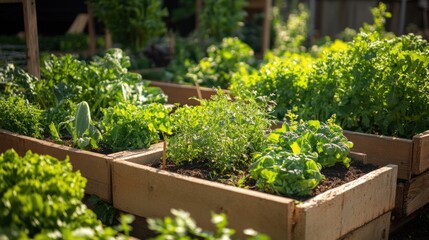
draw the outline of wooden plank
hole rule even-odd
[[[389,235],[390,224],[391,212],[388,212],[372,221],[369,223],[361,227],[346,235],[346,236],[340,239],[344,240],[381,240],[385,239],[387,240]]]
[[[388,165],[367,174],[358,179],[323,193],[309,200],[297,205],[295,209],[294,218],[295,225],[293,232],[294,239],[305,239],[309,240],[314,239],[320,240],[329,239],[339,239],[349,233],[382,215],[389,212],[394,208],[396,187],[397,169],[397,165]],[[321,220],[321,215],[326,221]]]
[[[367,154],[367,158],[368,162],[379,166],[384,166],[390,164],[398,165],[398,178],[408,180],[411,178],[412,156],[412,141],[408,139],[399,138],[369,134],[348,131],[344,130],[344,134],[348,139],[354,143],[353,151],[359,152]]]
[[[187,85],[183,85],[171,83],[155,81],[150,81],[149,86],[159,87],[168,97],[168,103],[173,104],[178,102],[181,106],[186,104],[191,105],[199,105],[198,101],[194,99],[189,99],[193,97],[198,99],[198,94],[196,86]],[[201,94],[203,99],[209,99],[212,95],[216,95],[216,90],[211,88],[200,87]],[[223,91],[229,94],[229,91],[225,90]]]
[[[143,217],[154,217],[158,218],[170,215],[170,208],[181,209],[189,211],[200,227],[210,230],[214,230],[210,215],[211,212],[225,212],[228,217],[229,227],[237,229],[237,237],[244,238],[242,231],[247,228],[252,228],[260,232],[268,234],[273,239],[291,239],[291,222],[293,211],[293,200],[277,196],[262,193],[186,176],[148,167],[134,162],[129,162],[118,159],[113,162],[112,169],[113,191],[113,202],[115,208]]]
[[[413,174],[417,175],[422,173],[428,169],[429,169],[429,131],[423,133],[415,135],[412,140],[413,144],[413,153],[412,174]]]
[[[89,19],[88,14],[82,13],[80,14],[78,14],[72,24],[69,28],[67,32],[68,33],[75,33],[73,34],[79,33],[83,33],[84,30],[87,24]]]
[[[88,180],[85,190],[86,193],[96,195],[105,201],[112,202],[111,195],[111,185],[110,164],[111,158],[105,155],[82,150],[76,149],[61,145],[33,138],[13,133],[0,129],[0,152],[2,152],[13,147],[18,154],[23,155],[29,150],[35,153],[42,154],[48,154],[60,160],[64,160],[68,155],[74,170],[79,170],[84,177]]]
[[[24,20],[26,40],[27,50],[27,62],[28,72],[33,75],[40,79],[40,71],[39,54],[38,37],[37,22],[36,7],[35,0],[22,0],[23,6]]]
[[[262,45],[261,51],[263,57],[269,48],[270,38],[270,27],[272,7],[272,0],[265,0],[264,11],[264,17],[263,26],[262,31],[263,29],[262,36]]]
[[[264,0],[248,0],[246,5],[245,7],[246,9],[250,9],[263,10],[266,6],[266,2],[268,1]]]
[[[409,186],[405,194],[404,207],[405,215],[407,216],[411,214],[426,205],[429,201],[429,171],[415,177],[409,181]]]
[[[95,29],[94,18],[91,5],[90,3],[87,3],[88,21],[88,26],[89,44],[89,55],[92,56],[96,54],[96,34]]]

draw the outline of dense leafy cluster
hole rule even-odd
[[[233,36],[235,31],[239,29],[242,26],[244,18],[246,15],[244,8],[246,2],[243,0],[237,0],[233,1],[227,0],[205,0],[202,7],[201,12],[199,16],[198,35],[208,38],[213,38],[216,42],[220,42],[224,38]]]
[[[135,143],[129,148],[138,148],[142,146],[141,141],[131,138],[131,135],[121,135],[121,139],[117,139],[119,132],[111,133],[113,126],[121,117],[125,119],[132,114],[116,115],[113,120],[106,120],[107,130],[102,128],[100,123],[104,116],[103,109],[114,108],[125,104],[140,106],[156,102],[166,102],[166,97],[158,87],[148,87],[148,83],[143,81],[139,74],[128,72],[127,68],[130,64],[129,59],[120,49],[111,49],[102,57],[94,57],[91,62],[80,61],[70,55],[59,57],[52,55],[44,59],[41,70],[43,80],[39,80],[13,65],[7,65],[0,69],[0,89],[1,93],[0,104],[5,113],[0,118],[4,117],[0,127],[15,132],[35,137],[49,137],[58,142],[62,142],[61,138],[69,138],[73,140],[75,146],[84,149],[97,149],[102,134],[106,134],[106,144],[120,141],[124,144]],[[161,129],[152,130],[152,125],[159,125],[159,120],[166,125],[168,113],[158,105],[153,105],[152,112],[138,112],[144,114],[149,114],[145,118],[145,123],[150,125],[146,127],[156,134],[156,139],[152,134],[144,141],[150,143],[158,139],[157,131],[163,132],[168,126],[160,126]],[[126,145],[107,147],[109,149],[123,149]],[[123,130],[132,132],[132,124]],[[137,117],[137,112],[131,117]],[[111,139],[115,135],[115,142]],[[126,136],[128,141],[123,141]],[[104,130],[108,132],[99,132]]]
[[[127,68],[130,64],[129,58],[119,49],[109,49],[103,57],[96,57],[89,63],[82,61],[76,59],[70,55],[59,57],[52,55],[42,63],[41,72],[43,80],[37,86],[38,95],[45,96],[39,104],[46,108],[59,106],[63,101],[70,100],[76,103],[86,100],[91,107],[94,118],[101,118],[101,108],[110,107],[122,102],[129,102],[139,105],[152,102],[164,102],[166,98],[158,88],[151,88],[142,80],[140,75],[136,73],[128,72]]]
[[[251,176],[256,179],[258,188],[264,191],[284,195],[308,195],[312,189],[316,187],[323,178],[320,169],[324,167],[329,167],[341,162],[344,166],[349,167],[350,160],[348,156],[350,149],[353,145],[343,134],[341,127],[335,124],[333,119],[328,120],[325,124],[316,120],[296,122],[293,118],[289,123],[285,123],[282,127],[271,132],[268,138],[269,144],[267,148],[263,151],[254,155],[254,162],[251,168]]]
[[[148,219],[148,224],[149,228],[156,233],[156,237],[151,239],[154,240],[175,239],[186,240],[196,239],[207,240],[231,240],[235,233],[234,229],[227,228],[227,219],[225,213],[218,214],[212,213],[211,222],[216,226],[216,232],[205,231],[199,228],[188,212],[181,210],[172,209],[171,212],[175,218],[170,217],[166,217],[163,219]],[[264,234],[260,234],[251,229],[245,230],[245,234],[250,236],[247,240],[269,240],[270,238]]]
[[[8,130],[16,133],[34,137],[41,137],[42,135],[43,129],[40,123],[42,118],[42,111],[36,106],[29,103],[22,98],[18,97],[9,97],[11,98],[4,99],[0,98],[0,129]]]
[[[25,156],[21,157],[13,150],[9,150],[0,155],[0,193],[2,201],[0,201],[0,238],[13,239],[27,239],[31,238],[38,239],[77,239],[107,239],[113,237],[116,232],[112,229],[104,229],[96,217],[81,201],[84,195],[84,188],[87,180],[81,176],[79,172],[72,172],[72,167],[68,160],[60,161],[48,155],[40,155],[27,152]]]
[[[268,103],[263,99],[243,99],[236,97],[233,102],[228,96],[221,92],[220,92],[209,100],[200,100],[200,106],[185,106],[178,109],[172,116],[174,135],[168,140],[168,157],[177,164],[182,164],[192,162],[204,163],[212,169],[214,173],[234,172],[247,165],[251,161],[250,153],[262,150],[265,142],[265,133],[270,125],[269,114],[266,108]]]
[[[212,87],[219,87],[225,89],[229,88],[234,73],[239,72],[247,72],[254,60],[253,55],[253,50],[246,44],[241,41],[237,38],[224,38],[220,44],[216,44],[209,46],[207,50],[208,56],[201,59],[197,65],[188,68],[187,78],[192,82],[198,82],[202,85]]]
[[[147,41],[160,35],[166,31],[166,27],[163,18],[168,15],[167,9],[162,9],[163,1],[157,0],[130,0],[126,1],[114,0],[89,0],[94,10],[94,15],[103,21],[107,28],[111,31],[113,36],[116,40],[124,45],[124,48],[130,47],[134,49],[142,49]]]
[[[152,144],[158,142],[160,139],[160,134],[172,134],[172,128],[169,116],[170,109],[163,105],[154,103],[152,104],[142,106],[138,106],[130,104],[122,104],[105,109],[103,118],[101,123],[103,132],[103,145],[109,148],[113,151],[119,151],[129,149],[148,148]]]

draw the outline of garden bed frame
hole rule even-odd
[[[4,152],[8,149],[12,148],[20,155],[24,155],[29,149],[34,153],[50,155],[60,160],[64,160],[68,156],[73,167],[73,170],[79,170],[83,176],[87,179],[85,193],[97,195],[101,199],[112,204],[111,165],[115,158],[126,157],[130,158],[137,157],[156,151],[157,152],[163,148],[163,143],[154,144],[148,149],[125,151],[109,154],[102,154],[74,148],[54,143],[25,136],[1,129],[0,130],[0,153]]]
[[[247,228],[252,228],[260,232],[268,234],[272,239],[335,239],[342,238],[355,239],[372,234],[372,239],[382,239],[383,234],[387,236],[390,224],[390,215],[395,203],[395,198],[397,171],[397,166],[391,165],[380,168],[344,185],[330,190],[302,203],[297,203],[292,199],[226,185],[153,168],[145,165],[161,160],[162,151],[154,152],[135,158],[126,157],[114,159],[112,167],[113,204],[115,208],[142,217],[163,217],[170,214],[170,208],[182,209],[187,210],[202,228],[213,230],[213,226],[210,222],[210,212],[223,212],[227,214],[230,227],[236,229],[238,237],[243,237],[242,231]],[[374,236],[374,229],[380,229],[380,236]]]

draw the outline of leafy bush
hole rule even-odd
[[[35,91],[35,83],[37,79],[29,74],[23,69],[12,64],[8,64],[0,67],[0,88],[1,96],[5,97],[8,96],[14,96],[23,97],[30,100],[34,99]]]
[[[188,240],[194,239],[211,240],[231,240],[236,231],[227,227],[228,222],[225,214],[212,214],[211,222],[216,226],[216,232],[205,231],[198,227],[187,211],[172,209],[171,212],[175,218],[170,217],[166,217],[163,219],[149,219],[147,220],[149,228],[154,231],[157,235],[153,240],[175,239]],[[247,239],[249,240],[269,240],[270,238],[263,234],[259,234],[253,230],[249,229],[250,230],[245,230],[245,234],[252,236]]]
[[[172,116],[174,135],[168,141],[167,153],[170,160],[177,164],[184,164],[192,162],[198,162],[206,165],[213,170],[212,173],[218,173],[233,172],[241,169],[251,161],[250,153],[262,150],[265,142],[265,132],[270,127],[269,113],[266,108],[267,104],[266,99],[244,99],[237,97],[233,101],[226,95],[220,91],[209,100],[200,100],[200,106],[185,106],[177,110]]]
[[[377,32],[371,34],[361,33],[356,37],[347,50],[330,56],[325,60],[316,64],[313,72],[308,75],[308,94],[313,97],[306,98],[306,108],[302,108],[301,117],[306,118],[327,119],[331,114],[336,114],[343,127],[347,129],[393,136],[410,137],[417,133],[423,132],[429,128],[429,124],[426,120],[429,116],[429,86],[426,81],[429,77],[429,61],[427,57],[429,53],[429,44],[419,36],[409,35],[387,39],[380,39]]]
[[[152,104],[141,106],[137,106],[130,104],[121,104],[104,110],[104,115],[101,122],[103,133],[103,145],[113,151],[120,151],[128,149],[148,148],[150,145],[159,141],[161,133],[171,134],[172,128],[169,116],[170,109],[161,104]]]
[[[26,239],[30,238],[41,239],[55,238],[62,239],[75,239],[79,237],[86,239],[107,239],[117,233],[112,228],[104,229],[96,217],[81,201],[84,195],[84,188],[87,180],[81,176],[79,172],[72,172],[72,167],[68,160],[60,161],[50,156],[34,154],[29,151],[22,158],[13,150],[8,150],[0,156],[0,193],[2,201],[0,201],[0,237],[8,239]]]
[[[250,68],[250,64],[252,64],[254,60],[253,55],[253,50],[246,44],[241,41],[237,38],[224,38],[221,44],[209,46],[207,50],[208,56],[200,60],[198,64],[189,68],[186,76],[192,82],[198,82],[202,85],[212,87],[220,87],[226,90],[230,86],[233,73],[240,71],[242,68],[245,71]]]
[[[137,105],[140,105],[152,102],[166,102],[166,97],[159,88],[148,87],[148,83],[143,82],[139,74],[128,72],[127,68],[130,64],[129,58],[119,49],[109,49],[103,57],[95,57],[89,64],[83,61],[79,61],[70,55],[59,57],[52,55],[48,58],[42,61],[41,72],[43,81],[38,81],[36,88],[37,96],[43,96],[38,103],[45,108],[57,107],[64,101],[70,100],[76,103],[86,101],[91,106],[93,118],[98,119],[102,116],[101,109],[116,105],[119,103],[130,102]]]
[[[21,97],[10,97],[5,99],[0,97],[0,128],[11,131],[16,133],[34,137],[42,137],[42,133],[43,129],[41,124],[42,116],[42,111],[36,106],[29,103]]]
[[[282,128],[277,129],[272,131],[268,137],[268,147],[263,151],[254,155],[254,162],[251,167],[251,176],[257,180],[257,187],[264,191],[288,196],[295,195],[309,195],[312,189],[316,187],[324,177],[319,170],[324,167],[330,167],[340,162],[348,168],[350,161],[348,155],[353,144],[343,135],[341,127],[335,124],[333,118],[322,124],[318,120],[305,121],[296,121],[294,116],[290,116],[290,122],[283,124]]]
[[[243,0],[237,0],[233,1],[227,0],[204,0],[200,15],[199,16],[199,25],[197,31],[198,31],[197,35],[202,36],[206,38],[213,38],[216,42],[220,42],[224,38],[233,36],[235,31],[236,31],[243,25],[242,21],[246,15],[244,8],[246,2]]]
[[[155,0],[131,0],[127,1],[113,0],[89,0],[94,10],[94,15],[103,21],[107,28],[112,32],[113,38],[123,44],[124,48],[130,47],[134,49],[142,49],[147,41],[162,34],[166,31],[165,23],[163,21],[163,17],[168,15],[167,9],[162,9],[163,1]]]

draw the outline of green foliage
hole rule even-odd
[[[88,203],[94,208],[92,208],[98,219],[105,225],[111,226],[117,222],[118,210],[116,209],[111,205],[105,202],[95,195],[91,195],[88,199]]]
[[[25,70],[12,64],[8,64],[0,67],[0,97],[10,96],[14,96],[23,97],[30,100],[34,99],[35,91],[35,82],[38,80],[33,76],[29,75]]]
[[[308,27],[310,14],[308,8],[303,4],[298,4],[297,8],[290,14],[286,24],[283,20],[278,7],[273,7],[273,24],[276,35],[275,38],[274,49],[273,51],[278,55],[280,55],[287,51],[292,52],[299,52],[305,50],[304,43],[307,37]]]
[[[241,73],[235,75],[232,79],[231,89],[235,92],[239,92],[245,89],[258,92],[261,96],[270,96],[277,104],[273,114],[280,119],[286,114],[288,110],[292,110],[293,107],[300,106],[305,94],[304,92],[307,87],[307,78],[308,72],[312,71],[312,65],[315,60],[310,54],[300,53],[285,53],[282,57],[266,56],[266,63],[261,66],[258,71],[254,71],[250,74]]]
[[[230,173],[241,169],[249,163],[251,159],[250,154],[256,151],[262,150],[265,142],[265,132],[270,127],[269,113],[267,109],[267,100],[263,98],[253,99],[251,98],[247,99],[236,97],[233,102],[227,95],[220,91],[209,100],[200,100],[200,106],[184,106],[173,113],[172,118],[174,130],[174,134],[168,141],[167,153],[170,160],[177,164],[184,164],[192,162],[197,162],[205,164],[211,169],[213,174],[220,173]]]
[[[43,129],[41,125],[42,113],[43,111],[36,106],[29,103],[24,99],[20,97],[11,97],[7,98],[0,98],[0,128],[16,133],[34,137],[41,137]]]
[[[220,87],[224,89],[227,89],[231,83],[231,80],[233,73],[241,71],[247,71],[254,60],[253,55],[253,50],[246,44],[242,42],[237,38],[224,38],[221,44],[209,46],[207,50],[208,56],[200,60],[198,64],[189,68],[186,76],[190,79],[191,82],[200,82],[200,85],[212,87]]]
[[[214,232],[205,231],[196,225],[195,220],[193,220],[188,212],[181,210],[172,209],[171,212],[174,217],[166,217],[163,219],[154,219],[150,218],[147,220],[149,228],[157,234],[152,240],[165,240],[169,239],[184,240],[198,239],[207,240],[230,240],[235,233],[235,230],[226,227],[228,223],[225,213],[218,214],[212,213],[211,222],[216,226],[216,231]],[[270,239],[267,235],[259,234],[252,230],[245,230],[245,233],[251,233],[251,237],[247,240],[268,240]]]
[[[70,55],[59,57],[52,55],[49,58],[42,61],[41,72],[43,81],[39,81],[36,86],[36,90],[38,97],[38,103],[45,108],[53,108],[61,106],[62,102],[69,100],[76,103],[86,100],[92,109],[91,113],[95,119],[99,119],[102,114],[101,109],[116,105],[119,103],[130,102],[134,104],[140,105],[152,102],[166,102],[166,97],[159,88],[148,87],[148,83],[144,82],[139,74],[128,72],[127,68],[130,64],[129,58],[119,49],[109,49],[103,57],[95,57],[89,64],[83,61],[79,61]]]
[[[94,15],[103,21],[106,26],[112,33],[114,39],[123,44],[124,48],[129,47],[133,49],[142,49],[148,41],[166,32],[166,27],[163,18],[168,15],[167,9],[162,9],[163,1],[157,0],[130,0],[126,1],[116,0],[89,0],[94,10]]]
[[[160,134],[172,134],[172,128],[169,116],[170,109],[161,104],[154,104],[156,103],[142,106],[138,106],[130,104],[121,104],[104,110],[104,115],[101,123],[103,131],[103,145],[113,151],[119,151],[129,149],[147,148],[154,143],[159,142],[160,138]]]
[[[237,31],[243,24],[242,22],[247,13],[244,10],[245,0],[236,0],[232,1],[228,0],[204,0],[200,15],[199,16],[199,25],[197,31],[197,35],[201,36],[205,38],[212,38],[216,42],[220,42],[224,38],[233,36],[235,31]]]
[[[323,176],[320,172],[320,165],[315,162],[317,155],[312,155],[301,153],[294,153],[281,147],[269,147],[262,152],[254,155],[254,162],[251,167],[251,177],[257,180],[256,185],[261,191],[287,196],[302,196],[309,195],[314,188],[318,185],[323,178]]]
[[[270,142],[271,143],[281,147],[285,150],[290,151],[297,154],[302,153],[317,153],[315,161],[323,167],[328,167],[333,166],[337,163],[342,163],[344,166],[349,167],[350,159],[347,157],[353,145],[343,134],[342,128],[334,122],[336,118],[331,118],[325,123],[315,120],[304,121],[300,120],[299,122],[292,119],[283,125],[282,128],[272,131],[268,137]]]
[[[295,116],[289,114],[290,122],[286,123],[280,128],[272,131],[268,137],[268,147],[263,151],[254,155],[255,160],[251,167],[251,176],[257,180],[256,186],[263,191],[288,196],[296,195],[301,196],[309,195],[312,189],[316,187],[324,177],[320,172],[321,167],[330,167],[340,162],[348,168],[350,161],[348,155],[353,144],[343,135],[341,127],[334,123],[334,118],[322,123],[316,120],[296,122]]]
[[[378,6],[370,9],[372,16],[373,14],[373,19],[374,23],[372,25],[365,23],[364,24],[361,30],[363,32],[369,33],[376,32],[382,35],[387,36],[385,29],[386,18],[390,18],[392,17],[391,13],[387,11],[387,6],[382,2],[380,2]]]
[[[428,96],[429,88],[427,81],[429,77],[429,61],[427,57],[429,53],[429,44],[419,36],[409,35],[387,39],[380,39],[378,33],[375,32],[371,34],[361,33],[356,37],[347,50],[330,56],[325,60],[320,62],[314,66],[314,71],[308,75],[308,94],[313,96],[306,99],[307,108],[303,108],[300,115],[304,118],[327,119],[330,115],[335,114],[343,127],[347,129],[393,136],[410,137],[417,133],[423,132],[429,128],[428,122],[429,102]]]
[[[0,156],[0,194],[2,201],[0,201],[0,238],[5,239],[112,239],[118,233],[110,228],[104,228],[93,212],[86,208],[82,201],[86,179],[78,172],[74,172],[68,159],[61,161],[48,155],[42,155],[34,154],[29,151],[22,158],[13,150],[8,150]]]

